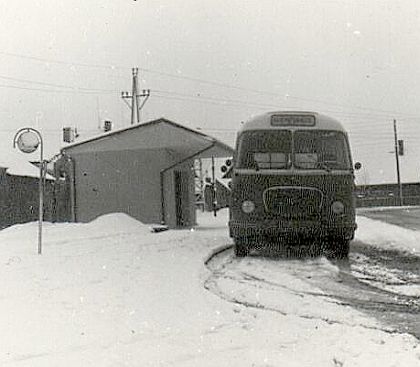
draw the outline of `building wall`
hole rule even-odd
[[[124,212],[144,223],[161,223],[162,219],[161,184],[161,176],[160,172],[176,163],[180,158],[165,150],[131,150],[127,151],[99,152],[72,154],[75,172],[75,205],[76,222],[87,222],[101,215],[116,212]],[[163,189],[165,201],[165,224],[171,227],[176,227],[176,221],[174,177],[172,168],[164,174]],[[190,225],[195,224],[194,195],[194,179],[189,163],[174,167],[174,169],[188,172],[188,188],[191,198],[190,202],[182,205],[189,205]]]
[[[100,215],[115,212],[123,212],[145,223],[160,223],[161,204],[160,171],[173,163],[174,159],[170,154],[163,150],[141,150],[134,151],[100,152],[74,154],[73,157],[75,165],[75,173],[76,221],[88,222]]]
[[[5,170],[1,170],[0,175],[0,228],[2,228],[16,224],[39,220],[39,182],[38,178],[10,175],[5,172]],[[53,185],[51,181],[47,180],[44,189],[44,220],[51,221],[53,216]]]

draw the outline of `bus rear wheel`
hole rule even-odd
[[[244,257],[248,255],[249,255],[249,247],[247,238],[239,237],[234,239],[234,252],[236,257]]]

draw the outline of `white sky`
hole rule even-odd
[[[319,111],[340,119],[349,130],[354,159],[363,162],[364,168],[357,176],[360,183],[395,182],[395,159],[393,153],[393,118],[398,120],[399,138],[405,139],[406,155],[400,159],[403,181],[419,181],[420,165],[416,160],[420,152],[420,109],[416,98],[419,94],[420,36],[418,29],[420,5],[417,1],[359,0],[260,0],[256,1],[188,0],[169,1],[95,0],[84,1],[24,0],[17,2],[0,2],[0,127],[3,149],[11,149],[13,133],[22,126],[35,126],[43,132],[47,154],[57,153],[63,126],[77,126],[82,138],[95,133],[100,119],[110,118],[117,128],[130,124],[130,111],[120,98],[121,90],[131,90],[131,67],[139,66],[141,79],[140,89],[151,88],[152,94],[143,111],[143,120],[164,116],[193,128],[200,127],[206,132],[229,143],[234,142],[234,133],[241,121],[261,112],[278,109],[299,109]]]

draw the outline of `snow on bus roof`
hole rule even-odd
[[[285,128],[294,130],[295,129],[315,129],[336,130],[345,132],[343,125],[337,120],[331,117],[316,112],[308,111],[272,111],[256,116],[245,122],[239,132],[240,133],[247,130],[274,129],[283,129]],[[302,125],[298,124],[294,125],[282,125],[274,126],[271,122],[273,116],[301,116],[308,117],[313,116],[316,122],[312,125]]]

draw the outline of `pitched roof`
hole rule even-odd
[[[201,152],[199,157],[224,157],[233,155],[233,149],[226,144],[214,138],[203,133],[186,127],[165,118],[161,118],[144,123],[132,125],[128,127],[101,134],[101,135],[67,145],[61,149],[62,153],[72,154],[85,152],[98,151],[111,151],[126,150],[149,149],[166,149],[175,151],[186,156],[195,152]]]

